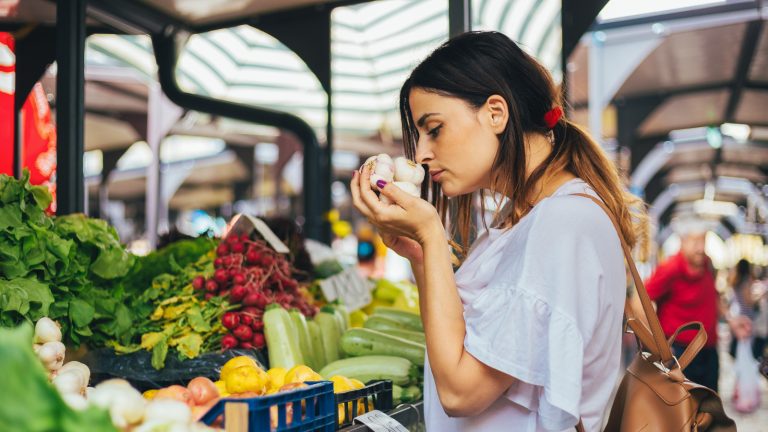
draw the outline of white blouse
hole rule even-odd
[[[456,273],[456,283],[464,308],[466,326],[465,349],[481,362],[518,380],[484,412],[474,417],[450,418],[441,407],[427,358],[424,381],[425,419],[428,431],[572,431],[581,416],[587,431],[599,430],[620,370],[621,331],[626,282],[623,256],[618,236],[605,212],[588,198],[567,195],[575,193],[596,194],[582,179],[575,179],[561,186],[554,194],[538,203],[531,212],[510,229],[492,229],[478,237],[465,261]]]

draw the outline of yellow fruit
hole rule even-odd
[[[352,383],[355,390],[365,387],[365,384],[357,379],[351,378],[348,380]]]
[[[255,367],[260,369],[258,363],[252,358],[248,356],[237,356],[227,361],[224,365],[221,370],[220,377],[221,380],[226,380],[228,373],[233,370],[239,367],[244,366],[250,366]]]
[[[341,393],[356,389],[351,381],[351,380],[343,376],[335,375],[331,377],[330,376],[329,381],[333,382],[334,393]]]
[[[286,368],[278,367],[268,369],[267,373],[269,380],[267,392],[269,394],[276,392],[277,390],[285,384],[285,379],[287,372]]]
[[[268,381],[267,373],[257,367],[249,366],[242,366],[228,371],[225,381],[227,391],[231,394],[235,394],[247,392],[254,392],[258,394],[263,394],[266,389],[266,385]]]
[[[350,323],[351,327],[356,328],[362,327],[365,321],[367,320],[368,316],[364,311],[360,310],[356,310],[350,313]]]
[[[151,389],[149,390],[148,390],[143,393],[143,397],[148,400],[152,400],[156,395],[158,391],[157,389]]]
[[[284,379],[284,383],[286,384],[310,381],[319,381],[323,378],[316,372],[307,366],[303,365],[297,365],[290,369],[286,374]]]
[[[226,382],[222,380],[218,380],[220,381],[215,381],[214,383],[217,388],[219,392],[220,397],[224,397],[229,396],[230,393],[227,391]]]

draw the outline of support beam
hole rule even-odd
[[[471,12],[471,0],[449,0],[448,4],[449,20],[449,37],[453,37],[471,30],[472,17]]]
[[[723,117],[726,122],[732,121],[741,99],[744,87],[747,81],[751,65],[757,52],[757,47],[764,24],[762,19],[749,23],[745,32],[739,55],[730,97],[727,104]]]
[[[286,113],[242,104],[219,100],[213,98],[185,92],[181,90],[176,80],[175,71],[184,37],[178,34],[154,35],[152,40],[158,67],[158,76],[163,89],[167,96],[178,105],[189,109],[216,114],[234,119],[277,127],[294,133],[303,144],[305,161],[303,165],[304,231],[307,237],[319,240],[326,240],[330,238],[329,224],[322,221],[322,210],[329,207],[329,203],[323,203],[323,183],[317,180],[322,178],[320,173],[321,165],[317,163],[310,163],[322,157],[317,138],[312,128],[302,118]]]
[[[84,62],[85,40],[85,8],[86,0],[70,0],[65,4],[60,2],[57,8],[56,46],[57,68],[57,102],[58,108],[56,112],[57,134],[57,213],[62,214],[78,213],[84,211],[84,175],[83,171],[84,131]]]

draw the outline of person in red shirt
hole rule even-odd
[[[717,322],[719,317],[726,318],[737,337],[745,337],[749,334],[748,323],[741,317],[730,319],[715,287],[714,272],[711,262],[705,251],[705,242],[706,230],[697,224],[690,224],[680,233],[681,239],[680,252],[658,266],[646,283],[646,287],[650,298],[657,304],[657,314],[665,334],[669,337],[681,326],[692,321],[701,321],[708,336],[706,345],[684,371],[687,379],[718,391],[719,363],[717,348]],[[680,356],[696,334],[692,330],[680,334],[672,347],[676,356]]]

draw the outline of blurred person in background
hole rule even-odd
[[[766,330],[764,322],[765,306],[760,304],[765,293],[757,287],[757,283],[753,275],[751,263],[741,258],[733,269],[729,277],[729,286],[734,290],[730,305],[730,314],[746,317],[753,323],[752,330],[752,353],[755,359],[762,359],[766,342]],[[731,341],[729,351],[731,355],[735,357],[738,337],[734,337]]]
[[[734,334],[739,338],[749,337],[751,329],[749,320],[739,316],[731,318],[720,298],[715,286],[714,271],[710,260],[705,251],[706,226],[698,221],[688,221],[678,225],[677,230],[681,240],[680,251],[658,266],[645,284],[650,298],[657,304],[657,313],[664,332],[668,338],[681,326],[692,321],[701,321],[707,334],[706,345],[684,371],[687,379],[718,391],[719,361],[717,349],[717,323],[719,316],[726,318]],[[688,331],[680,333],[672,347],[675,355],[680,357],[696,332]]]

